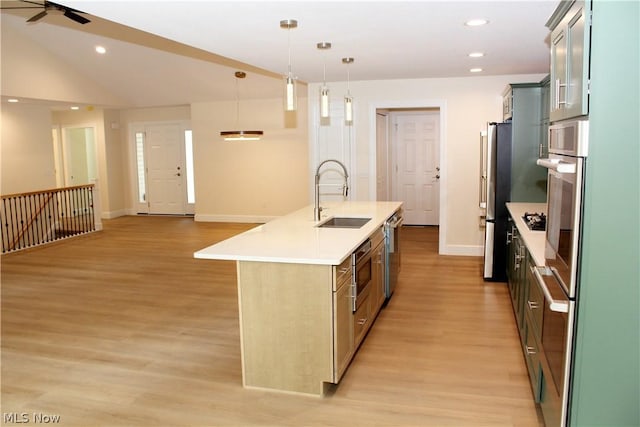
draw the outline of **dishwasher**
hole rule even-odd
[[[384,224],[385,242],[385,296],[388,301],[394,291],[397,282],[401,264],[400,241],[400,235],[403,219],[401,210],[397,210]]]

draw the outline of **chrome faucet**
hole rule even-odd
[[[348,176],[347,170],[343,163],[337,160],[333,159],[328,159],[321,162],[318,166],[316,170],[315,177],[315,189],[314,212],[314,220],[319,222],[322,209],[319,203],[320,203],[320,194],[319,190],[320,186],[320,169],[325,163],[332,162],[336,163],[342,167],[344,174],[343,197],[348,197],[348,189],[349,189],[347,180]]]

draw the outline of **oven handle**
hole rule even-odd
[[[548,276],[552,275],[556,281],[558,280],[554,271],[545,267],[540,267],[530,266],[530,270],[535,276],[539,286],[543,293],[551,311],[562,313],[568,313],[569,309],[568,301],[554,300],[540,272],[541,269],[547,271],[551,271],[552,274],[544,274]]]
[[[572,163],[563,162],[562,160],[558,159],[551,159],[547,158],[545,159],[539,159],[536,161],[537,165],[545,167],[545,168],[553,170],[559,173],[563,173],[574,174],[576,173],[576,164]]]

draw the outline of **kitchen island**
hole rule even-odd
[[[325,203],[320,221],[313,220],[313,206],[309,206],[196,252],[194,258],[236,261],[243,379],[243,386],[322,396],[330,383],[338,383],[384,301],[383,271],[384,249],[382,228],[385,221],[401,208],[401,202],[344,202],[340,203]],[[358,296],[358,309],[354,310],[354,290],[352,276],[351,255],[366,240],[371,240],[371,282]],[[359,228],[337,228],[320,226],[332,218],[372,218]]]

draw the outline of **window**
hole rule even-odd
[[[185,153],[187,188],[187,203],[191,204],[195,203],[195,195],[194,174],[193,155],[192,132],[191,130],[185,130]]]
[[[144,132],[135,132],[136,154],[136,161],[138,180],[138,202],[142,203],[146,203],[146,179],[145,168],[144,145]]]

